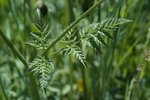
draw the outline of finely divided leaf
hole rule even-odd
[[[54,67],[53,62],[48,59],[47,59],[44,57],[37,57],[39,58],[35,58],[29,65],[29,70],[35,74],[33,75],[37,75],[39,78],[40,84],[43,89],[46,88],[48,81],[50,77],[54,71]]]
[[[75,46],[71,48],[73,54],[86,68],[86,62],[85,57],[82,50],[77,46]]]

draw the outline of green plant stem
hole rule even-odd
[[[73,67],[71,61],[72,63],[71,55],[69,55],[69,73],[70,85],[71,89],[70,90],[70,100],[73,100],[73,93],[74,95],[73,86]],[[67,7],[68,17],[69,21],[68,19],[68,24],[71,24],[74,20],[75,22],[75,16],[74,15],[73,8],[72,3],[73,5],[72,0],[66,0],[67,2],[66,1]]]
[[[49,55],[49,57],[54,56],[54,55],[59,53],[63,51],[62,49],[59,50]]]
[[[134,77],[131,81],[130,85],[129,86],[129,87],[126,98],[124,99],[126,100],[130,100],[132,91],[136,80],[135,79]]]
[[[125,51],[123,58],[122,56],[122,60],[121,58],[119,62],[116,66],[116,68],[119,68],[127,58],[128,56],[129,58],[130,53],[131,55],[132,50],[139,42],[142,38],[140,36],[140,38],[136,40],[133,44],[127,51],[126,53]]]
[[[61,34],[57,39],[56,37],[56,40],[52,42],[53,43],[49,45],[47,49],[43,52],[43,55],[46,55],[49,50],[50,49],[59,41],[67,34],[69,30],[70,30],[74,27],[84,18],[92,11],[95,9],[93,8],[95,8],[105,0],[101,0],[99,1],[91,7],[84,13],[76,20]]]
[[[1,29],[0,27],[0,35],[4,41],[12,51],[15,56],[17,56],[20,61],[25,65],[26,69],[28,68],[28,63],[22,55],[13,44],[6,36],[2,30]],[[30,73],[29,76],[31,82],[32,88],[31,86],[32,90],[31,88],[32,92],[33,95],[34,99],[35,100],[40,100],[40,98],[38,92],[36,81],[32,73]]]
[[[6,43],[12,51],[13,52],[15,56],[17,56],[22,63],[27,67],[28,67],[28,64],[25,59],[22,55],[16,48],[10,40],[5,36],[4,32],[0,29],[0,34],[2,38]]]
[[[3,95],[4,100],[6,100],[4,99],[8,100],[8,95],[7,97],[6,91],[4,87],[4,85],[1,78],[1,74],[0,77],[0,87],[2,90],[2,94],[0,95]],[[1,98],[2,98],[2,97],[1,96]]]

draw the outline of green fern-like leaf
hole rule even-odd
[[[61,42],[64,43],[66,44],[64,45],[70,45],[68,46],[75,45],[77,41],[77,37],[75,33],[75,31],[76,30],[72,29],[67,33],[69,34],[66,34],[64,38],[63,38]]]
[[[120,18],[110,18],[106,19],[100,22],[101,23],[96,23],[92,24],[84,29],[84,32],[87,33],[91,33],[97,31],[98,32],[99,31],[103,32],[103,30],[108,30],[112,31],[118,28],[118,25],[121,25],[129,22],[133,22],[131,20]],[[106,35],[105,33],[104,35]]]
[[[86,62],[85,57],[82,50],[77,46],[75,45],[71,45],[73,46],[66,46],[62,51],[62,52],[64,55],[73,54],[75,57],[76,58],[86,67]]]
[[[62,52],[64,55],[73,54],[86,68],[86,64],[85,57],[82,50],[81,50],[79,46],[77,46],[77,43],[80,41],[77,41],[77,37],[73,28],[72,30],[70,30],[66,36],[64,38],[62,42],[65,43],[66,47],[62,49],[61,53]]]
[[[46,40],[48,41],[44,40],[41,41],[36,40],[30,41],[29,41],[25,43],[40,50],[43,49],[41,50],[46,50],[49,45],[51,44],[52,40]]]
[[[116,29],[119,27],[117,26],[125,23],[132,22],[131,20],[120,18],[109,18],[105,20],[104,20],[98,24],[99,29],[100,28],[109,29]]]
[[[61,51],[63,55],[67,55],[71,53],[71,47],[70,46],[66,46],[66,47],[61,50],[63,51]]]
[[[43,20],[39,18],[37,18],[35,23],[34,24],[34,25],[37,30],[37,32],[31,32],[31,36],[32,36],[34,40],[26,42],[26,44],[27,44],[38,49],[42,49],[43,50],[47,49],[47,47],[51,44],[53,40],[51,39],[49,39],[51,32],[49,29],[49,25]]]
[[[49,60],[44,57],[38,57],[34,59],[29,65],[29,70],[34,73],[34,75],[38,76],[40,83],[40,84],[43,89],[46,88],[48,81],[50,77],[54,71],[54,69],[53,62]]]
[[[71,54],[75,56],[76,60],[77,58],[86,68],[86,60],[83,52],[79,46],[78,45],[79,43],[83,44],[84,43],[88,44],[92,49],[99,53],[101,53],[101,49],[102,45],[107,46],[106,42],[104,41],[108,38],[112,38],[111,34],[109,33],[117,29],[119,25],[129,22],[132,20],[113,18],[109,18],[105,20],[99,23],[92,24],[87,27],[83,28],[79,33],[78,39],[75,33],[75,29],[71,29],[63,38],[61,42],[65,43],[63,44],[64,47],[61,52],[65,55]],[[33,75],[37,75],[39,79],[39,82],[42,88],[45,90],[46,87],[50,78],[50,77],[54,71],[54,69],[53,62],[44,56],[44,57],[39,56],[33,60],[29,65],[29,70],[35,74]],[[53,41],[51,38],[51,40],[49,39],[51,31],[49,31],[49,26],[45,21],[38,17],[36,20],[35,27],[37,30],[36,32],[32,32],[31,35],[33,38],[33,40],[26,43],[38,49],[46,50],[47,48]]]
[[[86,62],[85,57],[82,50],[77,46],[75,46],[71,48],[73,54],[86,68]]]
[[[119,19],[117,18],[109,18],[105,20],[104,20],[99,23],[96,23],[92,24],[89,26],[80,31],[81,37],[81,41],[88,42],[87,44],[90,44],[93,49],[100,52],[100,47],[98,46],[103,45],[107,46],[106,41],[105,43],[106,37],[108,38],[112,38],[111,34],[110,36],[110,32],[111,32],[117,29],[119,27],[117,26],[125,23],[131,22],[131,20],[124,19],[120,18]]]

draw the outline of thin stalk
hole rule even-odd
[[[86,84],[85,70],[84,67],[79,67],[81,71],[81,75],[82,75],[82,81],[83,81],[83,97],[84,97],[84,100],[87,100],[87,84]],[[68,0],[69,5],[68,6],[69,6],[69,11],[70,11],[69,15],[71,19],[69,20],[70,21],[70,23],[73,22],[75,20],[74,13],[73,13],[72,3],[71,0]],[[82,48],[81,44],[80,35],[78,34],[78,32],[75,32],[76,37],[77,36],[77,40],[75,44],[78,45],[79,47]],[[70,68],[70,79],[72,79],[73,77],[72,75],[73,75],[73,68],[72,68],[72,64],[70,63],[70,67],[69,67]],[[71,85],[73,85],[73,82],[71,82]],[[70,94],[73,95],[73,92]],[[71,59],[70,59],[71,60]],[[70,62],[71,62],[71,61]],[[71,81],[72,81],[72,80]]]
[[[55,55],[56,54],[61,53],[59,52],[63,52],[63,49],[61,49],[49,55],[50,57]]]
[[[80,67],[81,71],[83,84],[84,96],[84,100],[87,100],[87,88],[86,81],[85,72],[85,68],[84,67]]]
[[[112,64],[114,60],[114,55],[117,42],[118,38],[119,31],[119,27],[114,33],[117,33],[115,34],[114,35],[114,41],[113,41],[111,49],[108,49],[109,55],[110,53],[109,58],[106,54],[106,59],[109,59],[105,61],[106,68],[104,69],[105,71],[104,75],[105,77],[104,82],[106,82],[109,83],[107,85],[104,83],[103,89],[104,93],[103,95],[103,99],[106,99],[107,91],[109,91],[110,85],[111,84],[109,84],[112,77],[113,72],[114,68],[113,70],[113,64]],[[117,2],[116,5],[114,7],[113,11],[112,16],[115,16],[120,17],[120,16],[121,2],[120,4],[121,0],[118,4]],[[111,13],[110,11],[109,13]]]
[[[129,88],[127,92],[127,96],[126,96],[125,100],[130,100],[132,91],[135,83],[136,81],[134,77],[131,81],[130,86],[129,84]]]
[[[13,44],[4,33],[1,29],[0,27],[0,35],[9,48],[10,48],[15,56],[17,56],[20,61],[25,65],[26,69],[28,68],[28,63],[22,55]],[[40,98],[38,92],[36,81],[32,73],[30,73],[29,76],[31,83],[32,87],[31,85],[32,90],[31,88],[33,95],[34,99],[36,100],[40,100]]]
[[[70,100],[73,100],[73,92],[74,94],[73,89],[73,67],[71,63],[72,62],[71,55],[69,57],[69,73],[70,85],[71,89],[70,90]]]
[[[136,17],[132,26],[129,31],[128,37],[129,36],[133,33],[133,32],[135,29],[135,28],[139,21],[141,14],[144,3],[144,0],[140,1],[137,3],[140,4],[138,7],[137,11],[135,17],[136,15]]]
[[[70,30],[74,27],[84,18],[92,11],[100,4],[105,0],[101,0],[99,1],[91,7],[84,13],[76,20],[61,34],[57,39],[56,37],[56,40],[52,42],[53,43],[49,45],[47,49],[43,52],[43,55],[47,55],[46,54],[49,50],[50,49],[58,42],[67,34],[69,30]]]
[[[4,100],[6,100],[4,99],[8,100],[8,97],[6,93],[4,85],[1,78],[1,74],[0,77],[0,85],[2,89],[2,91],[1,95],[3,95]]]
[[[14,55],[18,57],[21,62],[27,67],[28,67],[28,64],[24,57],[22,55],[13,44],[5,35],[3,31],[2,31],[0,27],[0,35],[2,38],[6,43],[12,51]]]
[[[90,85],[91,83],[91,98],[89,99],[94,100],[98,99],[99,92],[99,88],[98,90],[96,84],[98,78],[100,77],[98,77],[99,75],[98,74],[101,74],[99,73],[98,72],[97,75],[95,73],[97,72],[97,68],[94,66],[93,62],[91,62],[92,64],[91,70],[90,71],[91,81]],[[101,6],[100,4],[97,10],[97,14],[98,18],[97,21],[100,22],[101,20]],[[97,0],[94,1],[97,2]],[[96,54],[95,56],[97,56]],[[93,79],[93,77],[94,77],[94,78]]]
[[[101,20],[101,4],[98,9],[98,22],[102,21]]]
[[[144,69],[145,64],[143,63],[144,64],[140,64],[142,65],[138,68],[137,69],[138,72],[137,73],[132,79],[128,88],[125,96],[125,100],[132,100],[132,94],[134,91],[134,87],[135,89],[136,85],[140,79],[141,74]]]
[[[128,58],[131,53],[133,49],[137,44],[138,42],[139,44],[139,41],[143,38],[138,38],[140,39],[137,39],[129,49],[128,49],[126,53],[124,53],[124,57],[123,55],[122,60],[121,58],[119,62],[116,66],[116,68],[119,68],[127,58],[127,56]]]
[[[72,63],[71,55],[69,55],[69,72],[70,86],[71,87],[70,94],[70,100],[73,100],[73,67],[71,61]],[[69,21],[68,19],[68,24],[71,24],[75,19],[74,12],[73,11],[72,0],[66,0],[67,8],[68,15]]]

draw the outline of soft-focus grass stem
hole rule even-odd
[[[27,70],[28,68],[28,63],[23,56],[17,49],[13,44],[6,36],[2,30],[0,28],[0,35],[9,48],[11,49],[14,55],[18,57],[18,58],[25,66]],[[31,88],[33,95],[34,99],[36,100],[40,100],[40,97],[39,96],[37,87],[35,79],[33,75],[33,74],[30,73],[29,76],[31,82],[32,88],[31,86],[32,90]]]

